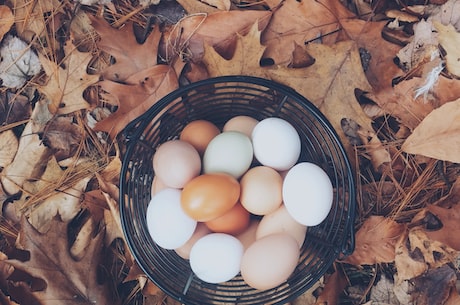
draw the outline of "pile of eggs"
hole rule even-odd
[[[263,290],[275,287],[287,280],[294,270],[298,262],[307,227],[318,225],[326,218],[331,208],[333,199],[333,187],[327,174],[319,167],[311,162],[298,162],[301,151],[301,140],[295,128],[284,119],[272,117],[259,121],[249,116],[235,116],[224,125],[222,131],[211,122],[203,120],[192,121],[182,130],[178,139],[168,141],[160,145],[153,155],[153,166],[155,177],[152,186],[152,197],[147,209],[146,219],[149,233],[158,246],[175,251],[181,257],[189,260],[191,268],[197,277],[206,282],[217,283],[228,281],[240,273],[244,281],[253,288]]]

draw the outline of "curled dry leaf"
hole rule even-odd
[[[0,41],[1,41],[6,33],[8,33],[14,23],[14,16],[11,10],[8,6],[4,5],[0,5]]]
[[[408,153],[422,155],[436,159],[460,163],[460,134],[460,105],[460,98],[456,100],[445,104],[429,113],[406,140],[402,146],[402,150]]]
[[[72,122],[72,118],[68,117],[62,117],[58,116],[49,121],[46,125],[42,137],[43,143],[53,151],[55,157],[59,161],[72,157],[77,151],[81,144],[84,135],[82,127]]]
[[[355,265],[369,265],[381,263],[392,262],[395,260],[395,250],[398,240],[405,229],[405,226],[382,216],[371,216],[365,220],[365,221],[361,227],[356,233],[356,247],[353,253],[342,261],[348,263]]]

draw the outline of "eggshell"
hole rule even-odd
[[[298,160],[301,152],[301,144],[300,137],[295,128],[290,123],[283,119],[272,117],[260,121],[254,128],[252,134],[252,139],[255,158],[262,164],[274,168],[275,170],[282,171],[288,169],[294,165]]]
[[[181,191],[177,189],[167,188],[154,195],[148,205],[146,215],[146,219],[148,230],[154,242],[158,244],[161,247],[167,249],[174,249],[180,247],[186,243],[192,235],[196,227],[197,222],[184,213],[181,207],[180,201]]]
[[[267,236],[255,241],[245,252],[241,261],[241,275],[245,282],[250,286],[256,289],[262,290],[274,288],[286,281],[296,268],[299,259],[300,253],[297,241],[293,237],[286,233],[278,233]]]
[[[206,235],[211,233],[211,232],[204,223],[198,223],[194,232],[190,239],[182,246],[174,250],[179,256],[185,259],[189,259],[190,257],[190,252],[193,246],[198,240]]]
[[[274,211],[282,204],[282,186],[283,182],[279,173],[275,170],[266,166],[256,166],[247,171],[240,180],[241,190],[240,202],[251,213],[257,215],[264,215]]]
[[[205,120],[196,120],[187,124],[181,132],[180,135],[180,139],[189,143],[198,151],[200,155],[203,155],[204,151],[211,140],[220,133],[219,129],[216,125],[209,121]]]
[[[222,233],[211,233],[198,240],[191,249],[190,258],[190,262],[191,268],[197,277],[206,282],[211,283],[218,283],[227,281],[231,279],[239,273],[242,255],[243,255],[243,247],[240,241],[236,238],[228,234]]]
[[[256,219],[251,219],[249,226],[241,233],[236,235],[236,239],[237,237],[243,245],[243,246],[245,250],[256,241],[256,233],[260,220]]]
[[[247,136],[242,133],[234,131],[228,131],[220,134],[213,138],[207,147],[203,157],[203,165],[204,173],[214,173],[219,172],[226,173],[238,179],[242,175],[249,169],[253,159],[253,149],[251,141],[248,136]]]
[[[333,201],[333,186],[328,176],[324,170],[315,164],[307,162],[300,162],[290,169],[285,178],[283,184],[283,199],[287,210],[292,217],[301,224],[308,226],[314,226],[319,224],[326,218],[330,211]]]
[[[256,232],[256,239],[259,239],[268,235],[276,233],[286,233],[294,237],[298,244],[300,248],[303,244],[307,230],[307,227],[297,222],[288,212],[285,206],[281,205],[277,210],[271,213],[264,216],[261,220]]]
[[[171,140],[160,145],[153,156],[153,168],[156,175],[168,186],[174,188],[181,188],[189,181],[200,174],[201,170],[201,160],[200,156],[194,147],[190,143],[180,140]]]
[[[254,128],[259,121],[252,117],[248,116],[240,115],[241,116],[236,116],[227,121],[223,127],[223,132],[230,131],[237,131],[242,133],[246,135],[250,138],[252,134],[252,132]]]
[[[237,180],[228,174],[218,173],[211,174],[203,174],[193,179],[184,186],[181,196],[181,205],[186,214],[198,221],[204,222],[209,221],[222,215],[228,211],[238,202],[240,193],[240,186]]]
[[[205,223],[210,230],[214,232],[225,233],[234,235],[242,232],[249,226],[250,220],[250,215],[248,211],[238,202],[226,213]]]
[[[151,188],[151,194],[152,196],[159,192],[160,191],[164,189],[169,188],[158,176],[154,176]]]

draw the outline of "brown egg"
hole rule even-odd
[[[219,128],[210,121],[202,120],[195,120],[186,125],[182,131],[180,135],[180,139],[189,143],[192,144],[202,157],[207,146],[212,139],[220,133]]]
[[[286,281],[295,269],[299,260],[300,252],[297,241],[293,237],[286,233],[278,233],[267,236],[255,241],[244,253],[241,263],[241,274],[245,282],[250,286],[256,289],[262,290],[274,288]]]
[[[250,220],[250,215],[248,211],[238,202],[227,212],[221,216],[213,219],[204,223],[211,231],[219,233],[225,233],[235,235],[241,233],[249,226]]]
[[[253,117],[240,115],[242,116],[236,116],[227,121],[223,128],[223,131],[237,131],[242,133],[246,135],[250,138],[251,138],[252,131],[257,123],[258,123],[258,120],[254,119]]]
[[[190,252],[192,248],[196,241],[200,239],[202,237],[210,233],[212,233],[211,232],[204,223],[198,223],[194,232],[190,239],[182,246],[174,250],[181,257],[185,259],[189,259],[190,257]]]
[[[250,222],[249,226],[241,233],[235,236],[242,243],[245,250],[256,241],[256,233],[258,226],[260,222],[258,219],[251,219]]]

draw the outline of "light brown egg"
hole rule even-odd
[[[251,137],[252,131],[257,123],[258,123],[258,120],[254,119],[253,117],[241,115],[242,116],[236,116],[227,121],[223,128],[223,131],[237,131],[243,133],[249,137],[250,139]]]
[[[219,129],[216,125],[209,121],[203,120],[195,120],[186,125],[182,131],[180,135],[180,139],[189,143],[192,144],[202,157],[207,146],[212,139],[220,133]]]

